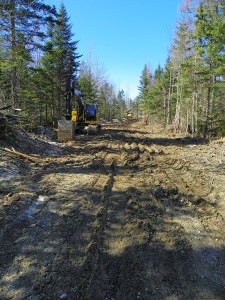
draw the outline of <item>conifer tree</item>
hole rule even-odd
[[[204,88],[204,94],[203,92],[201,101],[202,105],[202,112],[201,119],[204,136],[211,133],[216,130],[215,125],[218,121],[216,120],[220,114],[217,110],[221,97],[217,97],[218,91],[215,84],[215,81],[217,74],[223,75],[225,56],[224,52],[225,48],[225,42],[224,35],[225,23],[224,4],[211,0],[206,3],[200,2],[197,12],[195,26],[196,26],[195,35],[198,42],[197,45],[196,50],[200,57],[202,62],[201,67],[198,71],[199,77],[201,78],[201,82]],[[219,93],[221,95],[220,90]]]
[[[138,88],[140,92],[139,95],[139,103],[140,110],[145,119],[145,121],[147,124],[150,113],[150,90],[152,83],[152,76],[149,69],[147,65],[145,64],[142,72],[140,78],[140,84],[139,88]]]
[[[52,20],[52,15],[56,14],[55,8],[45,4],[40,0],[27,1],[19,0],[6,0],[0,2],[0,12],[1,16],[0,21],[1,43],[5,50],[9,54],[7,62],[7,68],[10,72],[10,78],[11,90],[8,96],[8,100],[15,106],[22,105],[22,100],[19,96],[21,87],[18,83],[23,81],[21,77],[21,64],[25,60],[27,64],[31,63],[33,59],[32,55],[33,51],[41,46],[41,41],[45,38],[44,27],[46,23]]]
[[[118,114],[118,118],[120,119],[124,117],[124,115],[126,108],[125,98],[125,94],[123,90],[124,89],[120,90],[119,91],[117,97],[118,108],[119,108]]]
[[[158,66],[154,73],[152,84],[150,90],[150,99],[151,97],[150,108],[151,112],[155,114],[158,119],[162,121],[162,119],[165,125],[166,119],[166,98],[164,97],[163,90],[162,79],[163,73],[163,69],[159,64]]]
[[[172,66],[171,62],[171,58],[170,55],[167,59],[163,72],[161,79],[163,94],[163,100],[165,104],[164,109],[164,115],[165,117],[164,124],[167,125],[167,126],[172,124],[173,108],[174,108],[173,101],[173,92],[174,80]]]
[[[55,63],[55,72],[57,87],[56,86],[57,92],[57,104],[58,112],[57,117],[61,117],[65,108],[65,95],[67,80],[70,75],[76,77],[78,72],[80,55],[77,52],[77,45],[78,41],[73,41],[73,34],[71,31],[72,27],[69,23],[69,18],[67,14],[66,9],[63,3],[60,5],[59,15],[57,19],[57,23],[54,29],[53,36],[53,51]]]
[[[80,73],[80,75],[78,85],[84,97],[85,102],[96,102],[99,88],[96,80],[95,75],[92,69],[92,66],[87,63],[83,61],[81,64]]]
[[[99,103],[98,101],[99,107],[99,117],[103,119],[108,121],[112,121],[113,118],[117,118],[117,112],[116,99],[114,90],[113,85],[106,81],[105,81],[100,88]]]
[[[48,91],[50,101],[48,105],[50,105],[53,111],[52,115],[53,121],[63,117],[65,114],[65,108],[66,86],[68,78],[72,76],[76,79],[79,69],[79,58],[81,57],[77,52],[77,45],[78,41],[73,40],[72,26],[69,22],[69,18],[65,7],[63,2],[60,7],[58,15],[56,24],[53,26],[50,24],[48,31],[49,38],[45,45],[45,49],[44,54],[42,60],[42,71],[47,80],[46,87]]]
[[[188,126],[190,114],[191,96],[191,92],[190,88],[192,76],[190,73],[191,69],[192,58],[194,54],[192,48],[193,44],[192,35],[192,30],[188,21],[184,19],[180,21],[177,27],[176,36],[172,49],[172,62],[173,76],[175,77],[176,99],[176,104],[174,120],[175,130],[178,131],[185,130]]]

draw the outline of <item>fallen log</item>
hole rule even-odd
[[[12,107],[12,105],[8,105],[0,107],[0,110],[4,110],[8,109]]]
[[[16,115],[17,114],[5,114],[5,116],[9,119],[25,119],[23,120],[27,119],[25,120],[29,119],[29,117]]]
[[[14,150],[7,149],[9,148],[4,148],[0,147],[0,151],[6,152],[10,154],[15,155],[21,158],[26,159],[32,162],[36,162],[40,160],[39,159],[30,155],[25,154],[17,151],[13,149]]]

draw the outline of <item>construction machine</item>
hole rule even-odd
[[[62,120],[58,121],[58,140],[61,141],[72,140],[75,132],[78,133],[96,134],[96,133],[101,131],[101,126],[97,120],[97,110],[98,108],[97,103],[85,103],[84,98],[80,90],[76,87],[76,82],[73,77],[69,77],[67,82],[66,101],[66,120]]]
[[[130,110],[129,110],[124,113],[124,117],[129,118],[127,119],[132,119],[133,115],[133,112]]]

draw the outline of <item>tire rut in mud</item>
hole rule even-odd
[[[81,285],[78,289],[77,299],[93,299],[93,294],[95,299],[127,299],[146,298],[157,299],[161,297],[173,295],[173,291],[179,288],[185,290],[185,283],[191,276],[191,256],[190,245],[183,237],[181,225],[164,220],[165,207],[160,198],[160,192],[156,190],[146,189],[147,183],[141,178],[141,188],[134,189],[131,179],[138,169],[145,169],[148,165],[152,166],[151,155],[157,153],[153,150],[147,151],[143,145],[134,143],[120,143],[120,156],[110,165],[113,170],[109,175],[109,179],[105,189],[106,191],[102,197],[102,204],[97,215],[96,230],[92,240],[84,266],[84,278]],[[168,252],[161,243],[162,237],[167,241],[171,241],[171,250],[175,244],[179,250]],[[179,296],[194,298],[191,290],[186,293],[180,292]],[[180,268],[180,262],[186,257],[187,263]],[[163,278],[156,275],[163,273]],[[163,229],[165,222],[167,227]],[[164,154],[160,149],[159,153]],[[161,236],[158,234],[161,229]]]
[[[150,299],[156,300],[167,299],[197,299],[215,300],[223,299],[224,273],[222,265],[225,259],[220,249],[224,249],[223,234],[224,219],[222,213],[213,202],[207,200],[211,195],[214,175],[208,173],[210,184],[206,183],[198,165],[193,165],[192,158],[187,157],[188,151],[182,146],[176,147],[176,141],[154,139],[160,144],[154,144],[146,133],[129,130],[108,130],[106,134],[98,137],[81,137],[68,156],[55,158],[32,167],[30,173],[31,185],[26,187],[31,193],[17,212],[12,213],[13,205],[9,207],[9,227],[4,227],[2,242],[1,263],[2,287],[0,295],[4,300],[13,299],[39,300],[64,298],[68,299],[95,300]],[[4,262],[4,251],[8,248],[10,260]],[[202,185],[202,190],[197,189]]]

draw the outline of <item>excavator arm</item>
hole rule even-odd
[[[71,77],[69,77],[67,83],[66,103],[66,119],[71,121],[72,117],[73,105],[71,104],[75,101],[77,104],[77,110],[76,108],[77,113],[77,117],[79,121],[80,122],[84,122],[85,118],[85,112],[83,96],[81,92],[75,86],[75,80]]]
[[[101,125],[97,123],[97,104],[95,103],[84,103],[84,98],[80,90],[76,87],[76,83],[74,78],[72,76],[68,78],[66,92],[66,120],[70,121],[70,120],[74,122],[75,128],[75,132],[99,132],[101,128]],[[74,103],[76,104],[76,108],[74,107]]]

